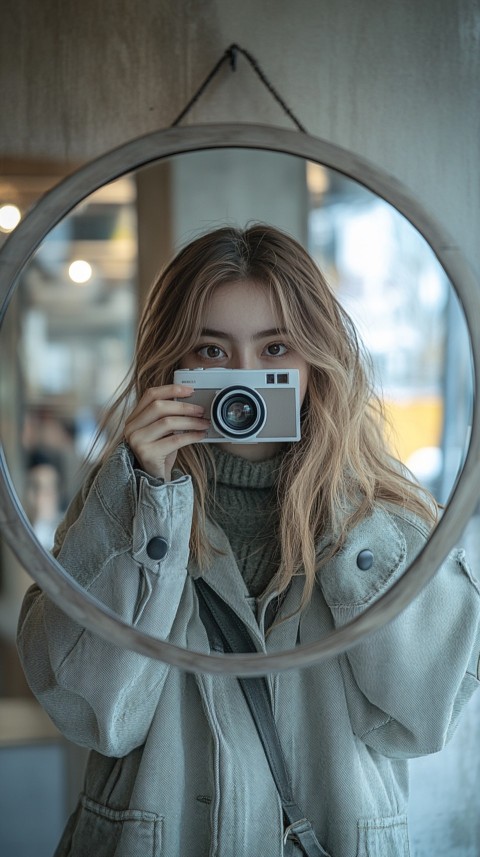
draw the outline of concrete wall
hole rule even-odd
[[[86,159],[138,135],[170,124],[229,44],[236,42],[252,53],[311,134],[321,136],[373,161],[403,182],[447,229],[474,262],[480,225],[479,174],[480,111],[476,109],[480,71],[480,3],[476,0],[300,0],[293,5],[289,0],[135,0],[41,0],[11,0],[3,5],[0,24],[0,154],[47,155],[69,160]],[[235,75],[225,66],[185,122],[249,121],[292,126],[242,57]]]
[[[175,0],[82,0],[6,0],[0,17],[0,171],[2,156],[49,157],[70,161],[86,160],[136,136],[170,124],[228,45],[234,41],[249,50],[309,131],[369,159],[403,183],[450,234],[477,270],[480,227],[480,111],[477,104],[480,79],[480,3],[476,0],[305,0]],[[474,780],[478,773],[479,719],[471,709],[456,738],[455,753],[444,762],[426,760],[415,772],[415,837],[421,853],[462,857],[480,853],[480,833],[476,800],[461,793],[462,771]],[[256,122],[292,126],[241,56],[234,75],[226,65],[191,113],[185,123],[228,121]],[[440,783],[458,783],[456,807]],[[425,799],[433,778],[437,786],[434,809]],[[464,831],[453,838],[446,833],[460,820]],[[436,846],[428,850],[430,832]],[[417,811],[423,798],[425,810]]]

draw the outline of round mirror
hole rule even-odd
[[[477,309],[478,297],[468,269],[437,227],[394,182],[341,150],[297,132],[246,126],[212,126],[161,132],[128,144],[80,170],[47,196],[10,237],[0,254],[6,288],[2,345],[2,435],[4,442],[2,509],[4,534],[35,581],[74,619],[112,640],[190,670],[249,674],[304,665],[338,652],[389,621],[421,590],[459,536],[475,505],[475,490],[465,471],[453,494],[466,453],[471,429],[474,386],[472,368],[479,342],[471,341],[461,304],[469,315]],[[179,248],[198,235],[225,224],[241,226],[258,221],[274,225],[294,236],[315,259],[356,326],[370,356],[375,384],[390,417],[392,451],[447,509],[444,519],[415,563],[374,606],[340,629],[324,628],[295,648],[284,637],[270,653],[224,657],[188,650],[143,633],[79,586],[48,555],[55,527],[86,474],[82,464],[97,430],[101,413],[126,374],[132,357],[138,312],[157,273]],[[479,444],[474,432],[469,453]]]

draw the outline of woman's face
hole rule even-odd
[[[204,326],[198,341],[190,352],[181,360],[181,368],[193,369],[197,368],[258,369],[298,369],[300,378],[300,401],[304,399],[308,383],[309,367],[306,361],[290,344],[288,332],[280,327],[280,321],[270,300],[266,289],[251,280],[220,285],[212,295],[204,321]],[[269,457],[278,450],[279,444],[219,444],[233,453],[252,460]]]

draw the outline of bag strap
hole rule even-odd
[[[289,835],[296,838],[306,857],[330,857],[318,841],[312,826],[298,806],[294,798],[290,778],[281,745],[273,713],[270,691],[265,676],[258,677],[238,677],[239,683],[255,724],[274,780],[280,797],[285,817],[288,824],[285,830],[284,844]],[[256,652],[256,647],[241,620],[209,586],[203,579],[197,578],[195,582],[199,599],[200,617],[206,629],[211,649],[222,652]]]

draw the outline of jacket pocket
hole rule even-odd
[[[357,857],[409,857],[410,853],[409,846],[407,820],[406,815],[396,815],[398,816],[372,819],[360,819],[357,824],[358,836]]]
[[[72,837],[70,854],[74,857],[121,857],[161,857],[163,818],[154,813],[131,809],[125,810],[114,810],[82,795],[80,801],[80,807]]]

